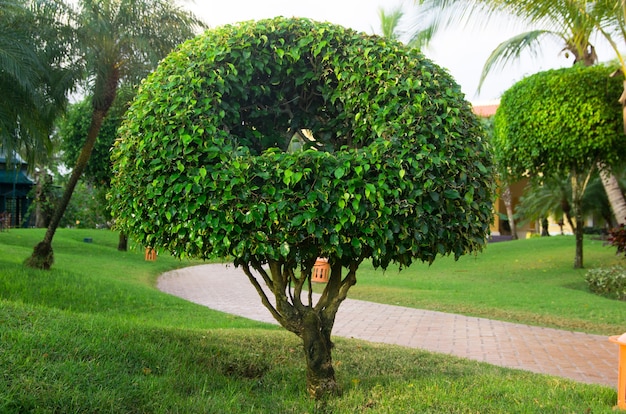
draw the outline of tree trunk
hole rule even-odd
[[[104,81],[103,87],[104,92],[102,97],[94,97],[92,118],[87,137],[65,189],[62,197],[57,206],[49,224],[43,240],[34,247],[32,255],[24,261],[26,266],[39,269],[49,270],[54,262],[54,258],[52,246],[52,241],[59,224],[68,206],[74,190],[88,162],[95,144],[104,119],[115,98],[119,77],[119,69],[114,67],[106,79],[100,80],[96,79],[96,90],[99,90],[98,83]]]
[[[578,269],[584,267],[583,262],[584,221],[582,207],[582,198],[585,191],[591,175],[591,171],[590,170],[586,176],[587,177],[579,176],[573,170],[571,179],[572,191],[572,206],[575,228],[573,229],[575,236],[576,247],[575,248],[575,253],[574,268]],[[570,225],[572,224],[570,220]]]
[[[44,198],[43,190],[44,186],[44,181],[46,178],[46,172],[41,167],[36,174],[36,178],[35,213],[35,228],[42,228],[47,227],[46,221],[44,216],[44,212],[42,206],[42,202]]]
[[[324,328],[323,318],[314,310],[310,310],[303,316],[303,329],[302,336],[307,368],[306,372],[307,390],[309,394],[316,399],[329,395],[336,395],[340,392],[336,379],[331,356],[332,344],[328,330]]]
[[[118,241],[118,245],[117,250],[120,251],[127,251],[128,249],[128,237],[122,232],[120,232]]]
[[[549,226],[549,222],[548,218],[545,218],[545,217],[541,219],[541,237],[548,237],[550,236],[548,228]]]
[[[260,296],[263,304],[283,327],[299,336],[302,340],[307,365],[306,376],[307,391],[316,400],[328,395],[336,395],[340,393],[340,389],[336,381],[331,354],[332,349],[331,334],[337,312],[340,305],[347,296],[348,291],[356,282],[356,271],[362,259],[351,262],[346,276],[342,279],[342,267],[338,260],[330,259],[331,269],[329,280],[318,301],[314,305],[311,289],[311,276],[315,257],[305,261],[298,277],[294,265],[272,259],[264,258],[241,266]],[[251,270],[250,265],[258,272],[266,286],[271,290],[275,300],[274,305]],[[269,274],[261,264],[266,262],[269,266]],[[302,289],[308,285],[308,294]],[[306,296],[305,300],[300,296]]]
[[[618,182],[615,176],[604,169],[604,165],[599,165],[600,176],[612,209],[617,225],[626,224],[626,202],[619,186]],[[625,135],[626,133],[626,79],[623,82],[623,91],[618,101],[622,105],[623,121],[623,127]],[[626,72],[622,75],[626,76]]]
[[[577,216],[576,220],[575,237],[576,246],[575,249],[575,253],[574,268],[578,269],[583,267],[583,253],[584,231],[584,222],[582,218]]]
[[[501,197],[505,205],[507,216],[509,223],[511,234],[513,240],[518,240],[518,237],[514,215],[512,201],[512,194],[510,186],[506,185],[503,190]]]
[[[623,83],[623,91],[619,99],[618,100],[621,105],[622,105],[623,119],[623,127],[625,135],[626,133],[626,80],[624,80]],[[623,76],[626,76],[626,73],[623,73]]]
[[[604,165],[600,164],[598,166],[602,183],[608,198],[610,206],[617,224],[617,225],[626,224],[626,201],[617,179],[614,174],[607,170]]]

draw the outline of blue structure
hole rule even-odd
[[[28,227],[28,210],[32,201],[28,196],[35,183],[27,174],[27,163],[15,153],[8,161],[5,153],[0,152],[0,213],[5,221],[2,225],[5,227]]]

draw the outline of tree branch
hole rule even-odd
[[[262,266],[260,262],[256,260],[251,260],[252,267],[261,275],[265,283],[268,287],[274,294],[274,284],[271,277],[270,277]]]
[[[281,325],[287,329],[289,329],[287,322],[285,319],[271,303],[268,298],[258,281],[251,272],[247,262],[242,265],[244,272],[254,287],[261,298],[263,305],[269,310],[272,315]]]
[[[312,294],[311,277],[313,266],[316,260],[312,259],[313,260],[306,260],[301,263],[301,274],[299,278],[293,278],[296,282],[295,287],[295,295],[298,299],[299,310],[303,311],[305,306],[301,300],[301,296],[304,285],[308,280],[308,307],[312,307]]]

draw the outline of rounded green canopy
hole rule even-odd
[[[169,55],[143,84],[120,131],[120,138],[114,150],[113,210],[120,228],[134,235],[146,246],[161,246],[175,254],[202,258],[231,256],[238,263],[273,259],[312,260],[320,255],[345,264],[371,257],[376,265],[386,266],[393,261],[407,266],[415,259],[432,262],[437,254],[460,255],[482,247],[492,219],[493,172],[483,132],[459,88],[447,72],[401,43],[359,33],[336,25],[301,19],[278,18],[215,28],[187,42]]]

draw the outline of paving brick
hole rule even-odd
[[[346,299],[339,309],[333,331],[334,336],[363,339],[368,341],[393,344],[453,355],[498,365],[564,377],[586,383],[594,383],[617,387],[617,347],[604,336],[517,324],[480,318]],[[243,272],[231,265],[210,264],[181,269],[166,273],[159,278],[157,286],[160,290],[216,310],[268,323],[277,323],[262,304],[258,294]]]

